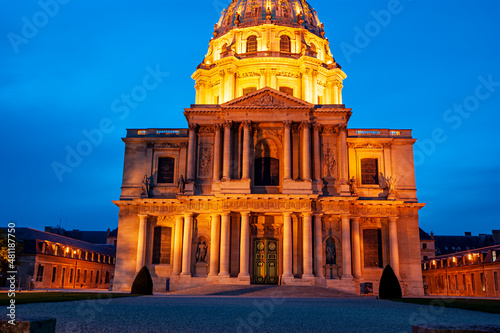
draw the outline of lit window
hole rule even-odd
[[[379,184],[378,173],[378,159],[367,158],[361,160],[361,172],[362,184],[365,185],[377,185]]]
[[[422,249],[427,249],[427,243],[423,243],[422,245]]]
[[[257,37],[255,36],[250,36],[249,38],[248,36],[247,43],[246,52],[248,53],[257,52]]]

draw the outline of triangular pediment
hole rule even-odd
[[[277,90],[269,87],[266,87],[222,104],[221,107],[226,108],[309,108],[314,107],[314,105],[303,100],[299,99]]]

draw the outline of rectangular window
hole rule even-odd
[[[459,288],[458,281],[458,277],[459,276],[455,275],[455,288],[458,292]]]
[[[482,291],[485,292],[486,290],[485,280],[484,273],[480,273],[481,285]]]
[[[475,283],[474,274],[471,274],[471,283],[472,291],[475,291]]]
[[[422,243],[422,249],[427,249],[427,243]]]
[[[40,263],[38,266],[38,267],[36,279],[37,282],[42,282],[43,280],[44,265],[43,267]]]
[[[108,284],[109,282],[109,271],[106,271],[105,276],[105,284]]]
[[[463,289],[466,290],[467,290],[466,277],[464,273],[463,275]]]
[[[279,90],[280,91],[288,95],[293,96],[293,88],[285,87],[280,87]]]
[[[74,270],[72,267],[70,270],[69,283],[72,283],[73,281],[73,276]]]
[[[498,292],[499,290],[499,285],[498,274],[496,270],[494,273],[494,281],[495,291]]]
[[[96,279],[95,283],[98,284],[99,284],[99,271],[97,271],[96,274]]]
[[[79,283],[80,281],[80,269],[77,270],[77,275],[76,282]]]
[[[383,268],[382,245],[381,229],[364,229],[363,232],[364,256],[364,267],[376,267]]]
[[[56,276],[56,267],[53,267],[52,276],[52,282],[55,282]]]
[[[243,96],[245,96],[257,90],[257,88],[255,87],[251,87],[247,88],[244,88],[243,91]]]
[[[153,245],[152,264],[170,264],[171,248],[171,242],[172,230],[170,227],[156,226],[154,229]]]
[[[158,160],[158,170],[157,183],[169,183],[173,184],[174,182],[175,159],[170,157],[160,157]]]
[[[497,258],[497,254],[496,251],[493,250],[492,253],[492,261],[495,262]]]
[[[93,272],[91,269],[90,274],[89,283],[92,284],[93,278]]]
[[[377,185],[379,184],[378,173],[378,159],[368,158],[364,159],[361,159],[361,171],[362,185]]]
[[[87,275],[87,270],[84,270],[83,278],[83,282],[85,285],[86,281]]]

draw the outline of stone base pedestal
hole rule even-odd
[[[312,184],[312,180],[300,180],[284,179],[283,182],[283,189],[282,193],[285,194],[313,194]]]
[[[324,277],[327,279],[340,279],[340,275],[338,273],[340,266],[336,265],[325,265],[324,268]]]
[[[247,179],[235,180],[225,180],[223,179],[221,183],[220,193],[225,194],[251,194],[251,181],[248,177]]]
[[[196,277],[207,277],[208,273],[208,264],[204,262],[199,262],[195,264],[195,271],[194,273]]]
[[[190,195],[194,195],[195,182],[190,182],[185,184],[184,192],[183,194],[187,196]]]
[[[250,284],[250,277],[249,273],[248,275],[241,275],[241,273],[238,277],[239,281],[244,282],[246,282]]]
[[[340,196],[346,197],[350,197],[351,195],[351,194],[350,190],[349,185],[345,184],[341,185],[340,186]]]

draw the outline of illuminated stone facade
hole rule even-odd
[[[378,129],[368,130],[347,129],[352,112],[342,102],[342,81],[346,77],[330,53],[328,42],[314,10],[304,1],[281,0],[277,1],[233,1],[216,26],[207,56],[193,75],[196,82],[196,104],[184,110],[189,129],[129,129],[125,140],[125,158],[122,196],[115,203],[120,209],[115,290],[129,290],[136,273],[144,264],[150,268],[156,290],[164,290],[167,277],[173,290],[207,284],[255,284],[321,285],[359,294],[362,282],[373,282],[376,290],[384,266],[390,263],[401,280],[406,295],[424,294],[420,266],[418,212],[424,205],[417,202],[411,130]]]

